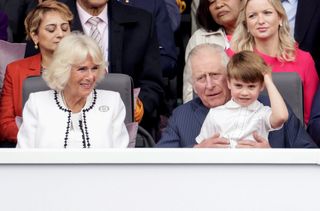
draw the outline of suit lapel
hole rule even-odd
[[[71,25],[71,31],[79,31],[83,32],[83,28],[81,23],[77,9],[76,2],[76,0],[64,0],[66,1],[61,1],[63,2],[67,5],[73,14],[74,16],[74,18]]]
[[[295,30],[295,37],[298,42],[301,42],[304,38],[311,22],[314,16],[318,9],[320,0],[300,0],[298,1],[296,17]]]
[[[29,67],[28,67],[32,76],[33,76],[37,75],[36,76],[40,75],[41,65],[41,54],[38,54],[32,57],[30,57],[30,62],[28,64]]]
[[[125,28],[113,20],[112,19],[109,23],[111,27],[109,27],[109,63],[109,72],[117,73],[121,73],[122,71],[122,56],[124,29]]]
[[[137,22],[136,18],[134,14],[128,13],[127,6],[124,5],[114,0],[108,0],[108,7],[109,29],[109,60],[110,64],[109,65],[109,72],[118,73],[123,72],[122,68],[123,66],[122,62],[123,54],[123,43],[125,43],[124,36],[125,38],[125,30],[127,25]]]
[[[74,14],[73,12],[74,16],[74,20],[72,22],[71,27],[71,31],[79,31],[83,32],[83,28],[81,23],[80,20],[77,10]]]
[[[201,101],[200,98],[197,98],[194,102],[194,106],[193,104],[194,110],[195,118],[197,122],[201,125],[203,124],[205,118],[208,113],[209,109],[204,106]]]

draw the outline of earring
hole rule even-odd
[[[282,22],[278,25],[281,27],[282,27]]]
[[[34,48],[37,49],[38,49],[38,47],[37,43],[35,43]]]

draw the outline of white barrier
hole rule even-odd
[[[318,201],[320,189],[320,150],[302,149],[219,150],[215,149],[140,149],[80,150],[27,150],[5,149],[0,151],[0,210],[17,211],[26,210],[35,211],[58,210],[75,211],[125,210],[150,211],[164,211],[168,210],[179,211],[228,210],[232,211],[245,210],[269,211],[280,210],[299,210],[316,211],[320,210],[320,205]]]

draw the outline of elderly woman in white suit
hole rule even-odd
[[[58,47],[55,51],[52,62],[44,72],[43,77],[47,83],[51,90],[34,93],[31,94],[23,110],[23,122],[18,133],[18,142],[17,147],[22,148],[124,148],[128,146],[129,138],[127,130],[124,123],[125,115],[125,107],[120,97],[119,93],[110,91],[95,89],[96,83],[105,77],[106,69],[103,54],[98,45],[90,38],[84,35],[75,33],[66,37],[60,42]]]

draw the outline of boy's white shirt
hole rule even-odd
[[[253,132],[255,131],[264,138],[268,140],[269,131],[277,130],[283,127],[282,126],[278,128],[272,128],[270,122],[271,111],[271,107],[265,106],[257,100],[248,106],[244,107],[238,104],[232,99],[223,105],[213,108],[211,108],[202,126],[200,133],[196,138],[197,143],[201,143],[205,139],[212,137],[214,134],[219,133],[221,137],[228,139],[230,142],[230,147],[233,148],[237,145],[237,141],[242,140],[250,140],[254,141]]]

